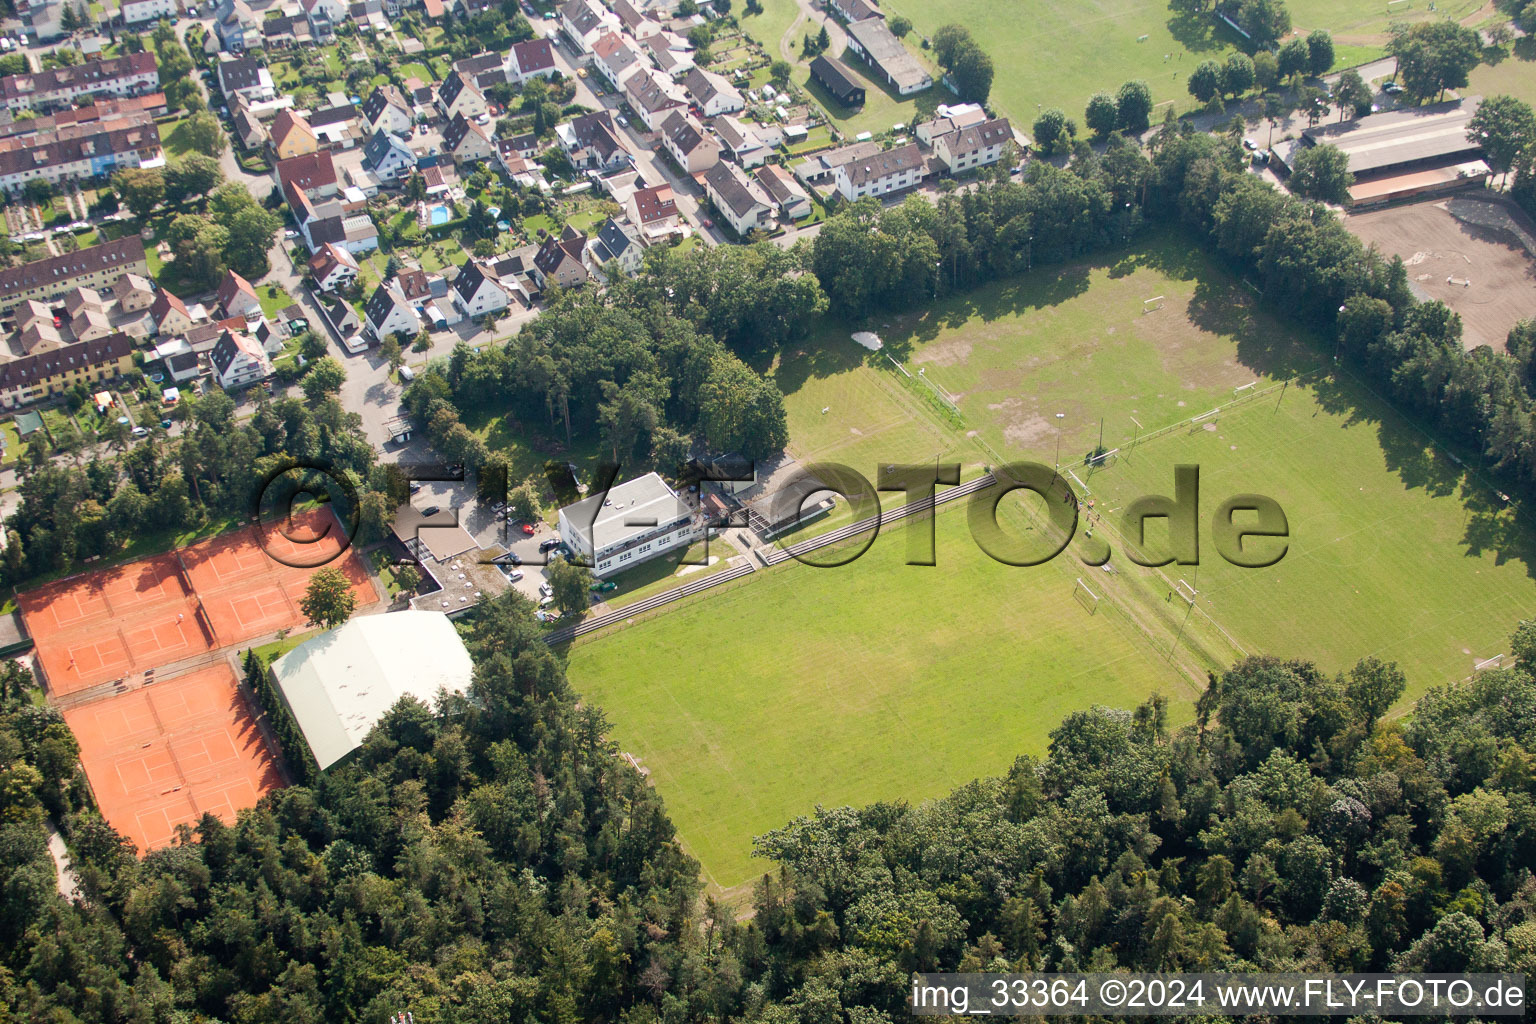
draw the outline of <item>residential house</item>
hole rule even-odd
[[[623,36],[616,32],[607,32],[597,39],[592,45],[592,66],[616,89],[621,89],[629,76],[639,69],[649,67],[649,60]]]
[[[852,201],[868,196],[881,196],[913,187],[919,184],[927,174],[924,159],[915,142],[838,166],[832,174],[837,192],[845,199]]]
[[[628,76],[624,88],[625,100],[648,131],[656,132],[669,111],[685,106],[675,86],[667,77],[652,69],[642,69]]]
[[[676,232],[680,226],[680,217],[672,187],[668,183],[636,190],[629,198],[625,205],[625,213],[628,221],[639,228],[643,241],[649,245]]]
[[[595,168],[611,170],[627,166],[633,161],[631,155],[618,134],[609,111],[604,110],[581,115],[568,122],[556,126],[556,135],[573,166],[578,169]]]
[[[874,17],[850,23],[846,28],[849,49],[866,61],[877,75],[902,96],[910,95],[931,88],[933,79],[918,60],[908,51],[900,39],[892,34],[883,18]]]
[[[640,44],[650,52],[651,59],[660,71],[672,81],[680,81],[695,64],[692,55],[692,45],[673,33],[665,31],[648,36]]]
[[[217,69],[217,78],[220,89],[228,102],[238,95],[255,102],[274,99],[276,94],[271,73],[250,57],[230,58],[220,62]]]
[[[765,165],[756,172],[754,179],[772,202],[783,219],[794,221],[810,216],[814,211],[809,195],[792,174],[779,165]]]
[[[828,0],[828,6],[846,23],[852,23],[864,21],[873,18],[884,18],[884,14],[873,4],[865,0]]]
[[[259,297],[253,285],[243,277],[231,270],[227,270],[216,291],[217,301],[226,318],[261,316],[261,306]]]
[[[333,292],[347,287],[358,277],[359,265],[354,256],[345,249],[333,243],[327,243],[309,260],[308,269],[317,289],[323,292]]]
[[[94,288],[82,286],[71,290],[64,295],[62,302],[63,307],[68,317],[74,317],[84,310],[89,309],[99,311],[104,308],[105,302],[101,292]]]
[[[742,111],[746,107],[742,94],[721,75],[696,67],[689,70],[683,78],[684,87],[704,118]]]
[[[949,105],[941,104],[936,108],[936,117],[932,120],[916,124],[914,131],[920,144],[931,146],[936,137],[961,129],[984,123],[989,119],[983,107],[975,103]]]
[[[90,341],[105,337],[114,333],[109,320],[104,311],[98,308],[86,308],[71,316],[70,329],[76,341]]]
[[[950,174],[962,173],[1000,161],[1012,139],[1011,123],[1005,118],[997,118],[939,136],[932,141],[933,155],[944,164]]]
[[[125,120],[95,123],[6,140],[9,148],[0,148],[0,188],[12,193],[22,190],[29,181],[42,180],[57,184],[107,177],[119,168],[158,167],[165,163],[158,128],[155,124],[140,125]]]
[[[394,183],[406,178],[416,167],[416,157],[406,144],[393,134],[386,131],[375,131],[365,146],[363,167],[383,183]]]
[[[496,278],[490,274],[476,261],[470,260],[462,267],[452,283],[452,301],[462,312],[465,318],[476,319],[507,309],[509,297]]]
[[[59,395],[77,384],[98,384],[120,377],[133,368],[134,340],[126,334],[116,333],[103,338],[72,343],[15,358],[0,361],[0,407],[11,409],[51,395]]]
[[[841,62],[824,54],[816,57],[811,63],[810,70],[812,79],[818,83],[843,107],[862,107],[866,100],[866,90],[861,81]]]
[[[414,120],[410,103],[394,85],[386,83],[376,87],[362,106],[362,116],[370,131],[407,132],[411,130]]]
[[[567,288],[584,284],[589,275],[582,259],[587,235],[567,225],[559,237],[551,234],[540,247],[534,259],[531,274],[541,290],[546,290],[552,286]]]
[[[550,187],[543,175],[543,169],[539,164],[531,163],[518,152],[515,146],[510,144],[510,140],[496,140],[495,163],[510,180],[522,187],[547,192]]]
[[[483,94],[494,85],[507,82],[506,64],[507,58],[495,53],[486,52],[454,62],[453,68],[466,81],[474,84]]]
[[[232,118],[235,134],[246,151],[258,151],[264,148],[270,140],[270,133],[267,127],[252,110],[238,101],[232,109]]]
[[[592,43],[605,32],[619,28],[618,18],[595,0],[568,0],[559,7],[560,26],[578,54],[590,53]]]
[[[235,390],[252,385],[272,375],[274,370],[270,356],[256,339],[244,331],[235,331],[225,328],[210,355],[210,361],[215,381],[226,391]]]
[[[302,6],[307,17],[313,22],[330,26],[330,34],[334,34],[334,27],[349,19],[349,6],[344,0],[302,0]],[[321,34],[317,30],[316,37]]]
[[[328,244],[335,244],[354,254],[370,251],[378,247],[378,230],[367,210],[366,197],[359,191],[349,190],[345,193],[315,202],[297,191],[289,196],[290,205],[302,236],[312,254],[319,251]]]
[[[321,146],[339,149],[352,149],[363,137],[359,122],[358,108],[349,102],[329,106],[309,113],[306,118]]]
[[[763,165],[768,151],[755,128],[727,115],[712,120],[711,126],[722,147],[722,155],[733,160],[745,169]]]
[[[125,272],[148,276],[147,260],[141,238],[134,232],[119,239],[56,256],[48,257],[19,266],[0,268],[0,312],[4,312],[29,299],[47,303],[56,299],[75,287],[107,288]]]
[[[459,115],[473,120],[487,114],[487,104],[484,95],[475,83],[456,70],[451,71],[438,90],[437,105],[444,118],[450,120]]]
[[[810,185],[831,181],[837,168],[846,163],[876,155],[881,152],[880,144],[873,141],[863,141],[816,154],[796,165],[795,174],[803,182]]]
[[[521,85],[536,77],[548,79],[556,73],[557,69],[551,44],[548,39],[536,38],[513,44],[507,58],[504,76],[512,83]]]
[[[639,10],[628,0],[614,0],[611,6],[613,13],[618,19],[624,31],[637,40],[643,40],[662,31],[663,27],[657,19]]]
[[[692,115],[681,110],[673,110],[662,125],[661,134],[665,149],[685,172],[691,175],[701,173],[719,162],[720,144]]]
[[[720,215],[740,237],[745,237],[750,231],[769,228],[772,222],[772,203],[762,189],[734,164],[719,162],[704,173],[706,192]]]
[[[301,15],[281,15],[264,18],[261,25],[265,47],[269,50],[289,48],[298,45],[313,45],[315,33],[308,19]]]
[[[469,120],[462,114],[457,114],[443,133],[443,147],[457,164],[476,163],[491,159],[497,151],[489,133],[485,129]]]
[[[287,110],[279,111],[270,128],[271,147],[277,159],[284,160],[317,152],[320,148],[318,138],[303,114]]]
[[[121,0],[120,12],[124,26],[128,27],[157,22],[162,18],[174,17],[177,13],[176,0]]]
[[[183,301],[167,290],[161,289],[150,308],[150,316],[157,335],[168,336],[182,334],[193,327],[194,321]]]
[[[257,47],[262,44],[261,23],[246,0],[222,0],[214,14],[214,35],[225,50],[234,53],[240,53],[251,47]]]
[[[583,256],[590,272],[596,275],[602,267],[610,263],[616,264],[622,273],[632,276],[641,266],[644,248],[638,229],[633,224],[609,217],[588,242]]]
[[[388,282],[378,286],[368,301],[364,310],[367,327],[375,339],[380,342],[393,335],[402,335],[410,339],[421,330],[421,319],[400,291],[395,282]]]
[[[149,308],[154,302],[156,295],[155,287],[147,277],[136,273],[123,273],[112,286],[112,294],[119,310],[124,313],[140,312]]]
[[[301,193],[310,200],[316,201],[338,195],[339,186],[333,159],[329,152],[322,151],[315,153],[279,162],[275,168],[275,176],[290,206],[295,205],[294,193]]]
[[[28,109],[41,113],[85,104],[90,99],[101,97],[132,97],[143,96],[159,90],[158,67],[155,57],[147,52],[85,62],[78,65],[4,76],[0,81],[0,105],[13,112]]]

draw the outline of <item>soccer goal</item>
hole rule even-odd
[[[1100,599],[1085,583],[1080,577],[1076,579],[1073,596],[1091,615],[1096,613]]]
[[[1188,603],[1193,604],[1198,592],[1193,586],[1183,579],[1179,579],[1175,586],[1176,592]]]
[[[1163,308],[1166,296],[1160,295],[1155,297],[1149,298],[1143,300],[1143,314]]]
[[[1388,0],[1386,10],[1389,15],[1402,13],[1408,10],[1412,5],[1412,0]]]

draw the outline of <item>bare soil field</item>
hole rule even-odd
[[[1492,197],[1460,196],[1442,200],[1347,216],[1346,224],[1357,236],[1390,255],[1400,255],[1408,266],[1409,278],[1424,296],[1442,301],[1463,318],[1463,340],[1468,350],[1482,344],[1503,352],[1509,331],[1517,321],[1536,312],[1536,226],[1510,202]]]

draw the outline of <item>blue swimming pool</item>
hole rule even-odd
[[[432,226],[437,226],[445,224],[451,219],[451,210],[444,205],[439,204],[430,207],[428,211],[429,221]]]

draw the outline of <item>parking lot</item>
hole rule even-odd
[[[559,536],[543,522],[533,524],[533,534],[524,533],[519,522],[499,518],[491,504],[482,503],[476,496],[473,478],[468,476],[462,481],[427,480],[419,481],[410,503],[425,513],[434,508],[456,514],[458,523],[475,541],[489,559],[499,548],[521,561],[522,578],[511,581],[511,587],[537,603],[542,597],[540,587],[548,581],[545,566],[550,555],[540,551],[540,545]]]

